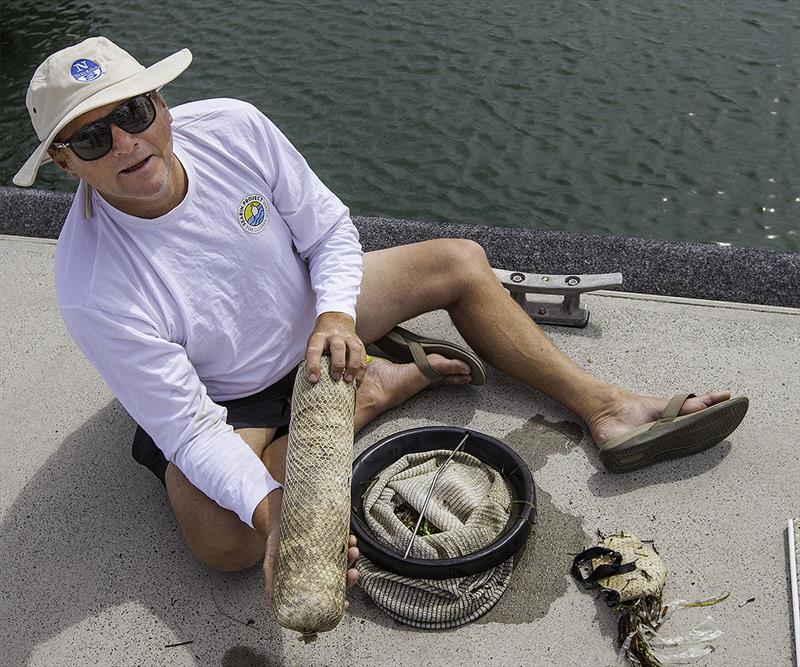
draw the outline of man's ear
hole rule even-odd
[[[71,168],[67,159],[62,150],[58,150],[50,146],[47,150],[48,154],[56,165],[63,171],[74,177],[78,178],[78,177]]]

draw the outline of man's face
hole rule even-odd
[[[141,133],[129,134],[113,123],[111,128],[113,143],[111,150],[104,156],[96,160],[86,161],[79,158],[70,148],[50,149],[49,153],[57,165],[70,174],[85,181],[103,195],[107,201],[120,210],[135,215],[143,211],[150,210],[162,200],[170,199],[176,175],[173,171],[176,160],[172,152],[171,114],[159,94],[152,96],[157,115],[151,126]],[[118,101],[85,113],[72,121],[59,132],[56,141],[64,141],[80,128],[111,113],[122,101]]]

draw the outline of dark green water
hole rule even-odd
[[[539,2],[362,2],[347,0],[305,3],[234,0],[227,2],[19,2],[2,4],[2,143],[0,183],[6,185],[36,145],[23,100],[33,70],[49,53],[93,35],[107,35],[147,66],[183,47],[191,48],[195,61],[181,77],[164,89],[169,104],[222,95],[252,101],[284,130],[324,181],[358,214],[721,243],[800,250],[800,10],[795,0]],[[37,187],[71,191],[75,185],[49,165],[41,171]]]

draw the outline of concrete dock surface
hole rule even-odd
[[[3,321],[0,371],[2,506],[0,569],[3,574],[0,664],[37,667],[102,665],[345,666],[606,665],[615,662],[616,617],[603,601],[578,587],[568,573],[573,554],[595,543],[597,534],[623,530],[654,541],[669,570],[664,599],[698,600],[730,593],[728,600],[711,608],[683,611],[667,624],[666,634],[685,633],[709,615],[724,633],[703,665],[791,665],[793,655],[785,529],[789,517],[800,515],[800,313],[798,309],[608,292],[583,297],[592,315],[587,329],[545,328],[558,347],[599,378],[639,392],[665,395],[721,389],[750,398],[750,410],[743,423],[726,441],[704,453],[621,476],[605,473],[583,423],[552,400],[491,369],[484,387],[439,387],[425,391],[366,427],[356,438],[356,454],[393,432],[424,425],[460,425],[495,436],[512,446],[529,464],[537,486],[538,522],[503,598],[487,615],[472,624],[448,631],[424,631],[403,626],[386,617],[357,586],[350,593],[351,608],[338,627],[307,646],[272,620],[266,603],[260,567],[232,575],[216,572],[198,562],[186,547],[161,484],[129,456],[134,423],[69,338],[54,304],[53,272],[54,240],[4,236],[0,238],[0,315]],[[415,332],[462,342],[445,312],[435,312],[406,323]]]

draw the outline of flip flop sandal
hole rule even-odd
[[[677,416],[687,398],[695,397],[695,394],[678,394],[671,399],[659,420],[645,424],[605,443],[600,448],[600,460],[609,472],[622,473],[640,469],[658,462],[690,455],[706,450],[722,441],[736,429],[747,412],[749,401],[746,397],[733,398],[688,415]]]
[[[394,327],[388,334],[374,343],[379,348],[398,360],[405,362],[414,362],[427,377],[432,380],[432,384],[437,384],[444,380],[445,376],[430,366],[425,355],[435,353],[451,359],[457,359],[465,362],[469,365],[472,378],[470,384],[475,385],[483,385],[486,380],[486,372],[483,364],[477,356],[462,347],[446,341],[422,337],[400,327]]]

